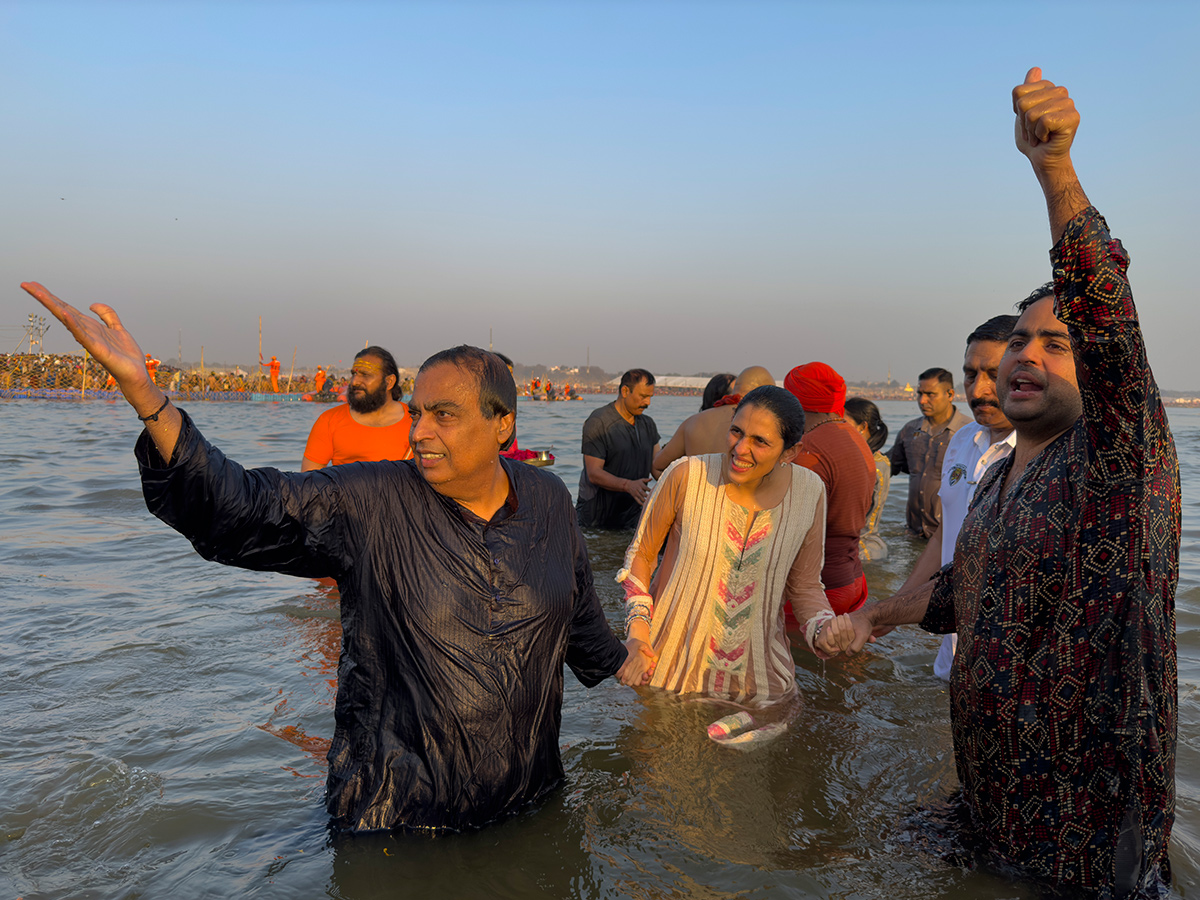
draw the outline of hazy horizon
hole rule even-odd
[[[1190,156],[1200,116],[1194,97],[1199,10],[1188,4],[849,4],[680,2],[637,3],[189,4],[0,2],[0,110],[14,127],[1,147],[7,214],[0,225],[0,270],[9,299],[0,315],[0,352],[11,352],[35,304],[17,285],[35,279],[73,304],[111,303],[148,353],[172,358],[182,330],[184,359],[256,360],[261,315],[264,356],[306,367],[349,358],[367,341],[384,345],[409,367],[447,345],[489,343],[526,365],[592,365],[613,372],[640,365],[656,372],[732,371],[762,363],[780,379],[793,365],[820,358],[852,381],[913,381],[922,369],[942,365],[959,376],[966,333],[1049,279],[1049,236],[1041,190],[1013,144],[1009,92],[1032,64],[1072,91],[1083,118],[1074,156],[1086,191],[1132,254],[1131,276],[1154,372],[1165,391],[1200,387],[1189,361],[1200,315],[1184,279],[1190,249],[1182,219],[1199,195]],[[67,353],[75,343],[53,322],[44,349]]]

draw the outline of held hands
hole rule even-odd
[[[858,652],[864,644],[874,640],[868,627],[865,639],[860,640],[861,634],[855,619],[856,613],[849,613],[830,619],[824,624],[816,638],[813,648],[819,658],[826,659],[844,653],[852,655]]]
[[[657,658],[649,643],[635,638],[630,638],[624,642],[627,650],[627,657],[617,673],[617,677],[620,682],[628,686],[638,686],[648,684],[656,668]]]
[[[1066,88],[1042,79],[1042,71],[1038,66],[1029,70],[1023,83],[1015,87],[1012,92],[1015,121],[1015,139],[1017,147],[1029,160],[1040,177],[1042,173],[1055,168],[1070,167],[1070,151],[1080,120],[1080,116]]]
[[[650,495],[649,478],[642,478],[636,480],[630,479],[626,479],[626,483],[625,490],[635,499],[639,506],[643,506]]]

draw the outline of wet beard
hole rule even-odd
[[[352,389],[347,392],[347,401],[352,411],[362,414],[367,414],[377,411],[385,405],[387,398],[387,388],[382,385],[376,392],[357,392]]]

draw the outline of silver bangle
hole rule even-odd
[[[652,627],[652,621],[648,616],[641,614],[635,614],[626,617],[625,624],[626,635],[629,636],[629,627],[632,621],[640,619],[646,623],[648,628]]]

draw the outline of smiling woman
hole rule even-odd
[[[835,618],[821,587],[825,513],[825,486],[817,474],[792,464],[803,429],[804,414],[795,397],[774,385],[756,388],[743,398],[731,424],[728,453],[679,459],[669,467],[646,506],[617,581],[625,583],[628,635],[651,644],[655,658],[648,684],[683,694],[702,694],[725,702],[744,713],[712,724],[708,732],[715,741],[743,743],[781,734],[794,710],[796,694],[794,669],[782,609],[788,603],[803,628],[806,644],[821,656],[837,654],[846,621]],[[643,661],[633,653],[619,674],[626,684],[637,684]],[[655,581],[651,581],[660,548],[667,546]]]

